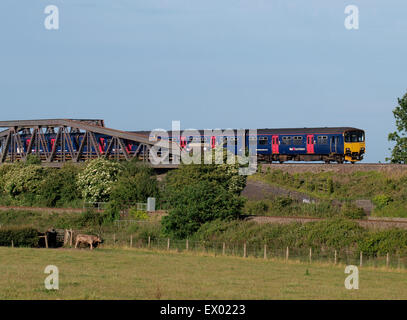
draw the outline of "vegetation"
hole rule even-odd
[[[81,171],[78,177],[78,186],[82,193],[82,197],[89,202],[105,202],[109,201],[113,186],[117,179],[119,173],[122,168],[119,163],[106,160],[102,158],[90,161],[82,172]]]
[[[318,209],[312,214],[316,216],[323,216],[321,212],[325,211],[327,216],[339,215],[344,214],[338,206],[332,204],[336,202],[344,202],[345,204],[353,200],[364,199],[371,200],[375,206],[373,213],[376,216],[390,216],[407,217],[407,198],[404,193],[407,188],[407,175],[396,175],[391,173],[377,172],[378,171],[345,173],[327,172],[313,173],[309,172],[292,174],[278,170],[268,170],[264,173],[258,173],[248,178],[261,181],[305,194],[320,201],[316,207],[321,206],[321,210]],[[359,214],[356,211],[351,215],[356,217]],[[288,209],[283,211],[287,213]],[[293,210],[299,212],[301,210]]]
[[[271,249],[283,249],[287,247],[308,249],[311,248],[316,252],[320,252],[326,250],[348,250],[358,254],[361,250],[366,256],[373,256],[382,255],[387,253],[407,255],[407,230],[401,229],[392,229],[381,231],[374,231],[365,229],[361,227],[355,222],[341,218],[334,218],[314,222],[310,222],[303,224],[299,223],[281,224],[261,224],[253,222],[239,221],[214,221],[203,225],[195,234],[192,239],[202,241],[214,242],[241,243],[245,242],[249,245],[261,247],[265,244]]]
[[[398,99],[398,105],[393,111],[394,116],[396,121],[396,125],[397,131],[393,132],[388,135],[388,140],[396,143],[393,148],[392,153],[390,158],[386,158],[386,161],[390,160],[393,163],[400,163],[407,164],[407,136],[406,138],[407,130],[407,92],[403,97]]]
[[[245,178],[239,175],[235,166],[230,166],[222,167],[218,165],[183,165],[179,169],[168,174],[165,183],[164,195],[163,196],[169,209],[169,215],[163,218],[162,224],[164,232],[177,238],[184,238],[190,236],[199,229],[202,224],[218,219],[225,220],[238,218],[242,212],[244,201],[239,195],[243,189],[245,184]]]
[[[0,228],[0,246],[11,246],[11,244],[17,247],[34,247],[38,246],[39,239],[37,230],[30,227],[7,227],[5,228]]]

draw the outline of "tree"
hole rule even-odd
[[[84,170],[78,176],[78,186],[82,193],[84,199],[91,202],[108,202],[114,185],[117,180],[118,175],[122,168],[121,164],[101,158],[100,159],[96,159],[89,162]]]
[[[158,183],[154,173],[153,169],[140,162],[135,161],[131,161],[123,164],[123,169],[118,176],[117,181],[114,185],[111,193],[110,200],[115,202],[121,206],[136,202],[147,202],[148,197],[158,197]]]
[[[55,169],[53,168],[49,169],[44,180],[43,179],[42,187],[40,192],[43,204],[49,207],[61,206],[66,205],[70,205],[73,201],[81,199],[81,193],[77,186],[77,181],[78,175],[81,169],[71,164],[66,164],[60,169]]]
[[[386,162],[390,160],[393,163],[398,163],[407,164],[407,136],[406,138],[407,130],[407,92],[402,99],[398,98],[398,105],[393,111],[394,116],[396,120],[397,131],[393,132],[388,135],[388,140],[396,143],[392,151],[391,158],[386,158]]]
[[[171,208],[168,216],[163,217],[162,223],[164,233],[171,235],[177,238],[185,238],[196,232],[204,223],[219,219],[224,220],[238,218],[241,213],[245,200],[242,198],[213,181],[203,180],[178,188],[172,190],[167,199]]]

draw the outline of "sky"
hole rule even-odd
[[[181,129],[230,128],[262,128],[352,126],[366,130],[367,153],[364,162],[384,162],[389,153],[387,135],[396,129],[392,111],[397,105],[397,99],[407,92],[407,2],[403,0],[353,0],[345,1],[307,0],[58,0],[0,0],[0,120],[59,118],[91,118],[104,119],[108,127],[125,130],[171,129],[172,120],[181,120]],[[50,4],[59,8],[59,30],[47,30],[43,24],[47,16],[43,11]],[[345,8],[355,4],[359,10],[359,30],[345,29]]]

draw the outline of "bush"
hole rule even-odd
[[[131,208],[129,211],[129,215],[132,219],[140,221],[146,220],[150,217],[149,216],[146,211],[137,210],[136,208]]]
[[[44,176],[44,170],[41,166],[37,165],[25,165],[27,166],[16,165],[11,168],[7,173],[4,178],[4,188],[7,194],[13,197],[15,197],[25,193],[34,195],[38,194],[41,189],[42,183]]]
[[[384,255],[388,253],[407,253],[407,230],[397,229],[387,230],[375,231],[369,232],[364,238],[359,241],[359,247],[361,251],[365,254],[371,256]]]
[[[366,214],[363,208],[360,208],[355,205],[351,204],[346,204],[342,207],[341,212],[341,213],[345,218],[354,219],[361,219],[366,218]]]
[[[250,215],[265,215],[269,209],[269,207],[268,203],[262,200],[258,201],[247,201],[245,207],[245,212]]]
[[[108,202],[115,182],[117,181],[117,177],[122,168],[122,167],[119,163],[100,158],[88,162],[86,167],[78,176],[78,186],[82,193],[83,198],[90,202]]]
[[[372,199],[375,206],[379,209],[381,209],[389,205],[393,200],[390,196],[382,194],[383,195],[378,195],[376,196]]]
[[[14,246],[25,247],[34,247],[38,246],[39,239],[38,235],[39,235],[38,231],[30,227],[8,227],[6,228],[0,228],[0,246],[11,246],[11,242],[13,241]]]
[[[119,174],[116,182],[114,183],[110,197],[110,200],[115,202],[123,207],[127,207],[135,202],[147,202],[147,197],[158,197],[159,193],[158,184],[153,169],[141,163],[134,161],[123,164],[123,169]]]
[[[236,218],[240,216],[244,203],[244,199],[229,191],[214,182],[205,181],[201,181],[191,185],[186,185],[180,189],[173,189],[172,193],[168,195],[168,200],[171,208],[168,216],[163,217],[162,222],[164,232],[177,238],[184,238],[190,236],[199,229],[201,225],[209,221],[219,219],[223,220],[227,219]]]
[[[77,178],[79,173],[81,169],[75,166],[71,165],[65,165],[60,169],[50,169],[47,171],[47,175],[42,184],[41,193],[40,191],[41,201],[45,206],[50,207],[54,207],[71,205],[75,200],[79,200],[81,198],[81,194],[77,187]]]
[[[99,227],[103,225],[106,219],[107,215],[106,213],[96,212],[92,210],[88,210],[84,212],[83,212],[78,219],[77,218],[76,224],[81,227]]]

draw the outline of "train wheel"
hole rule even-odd
[[[325,160],[325,164],[330,164],[330,160]]]
[[[282,164],[285,162],[281,160],[280,159],[279,163]]]
[[[351,161],[351,164],[355,164],[355,161]]]

